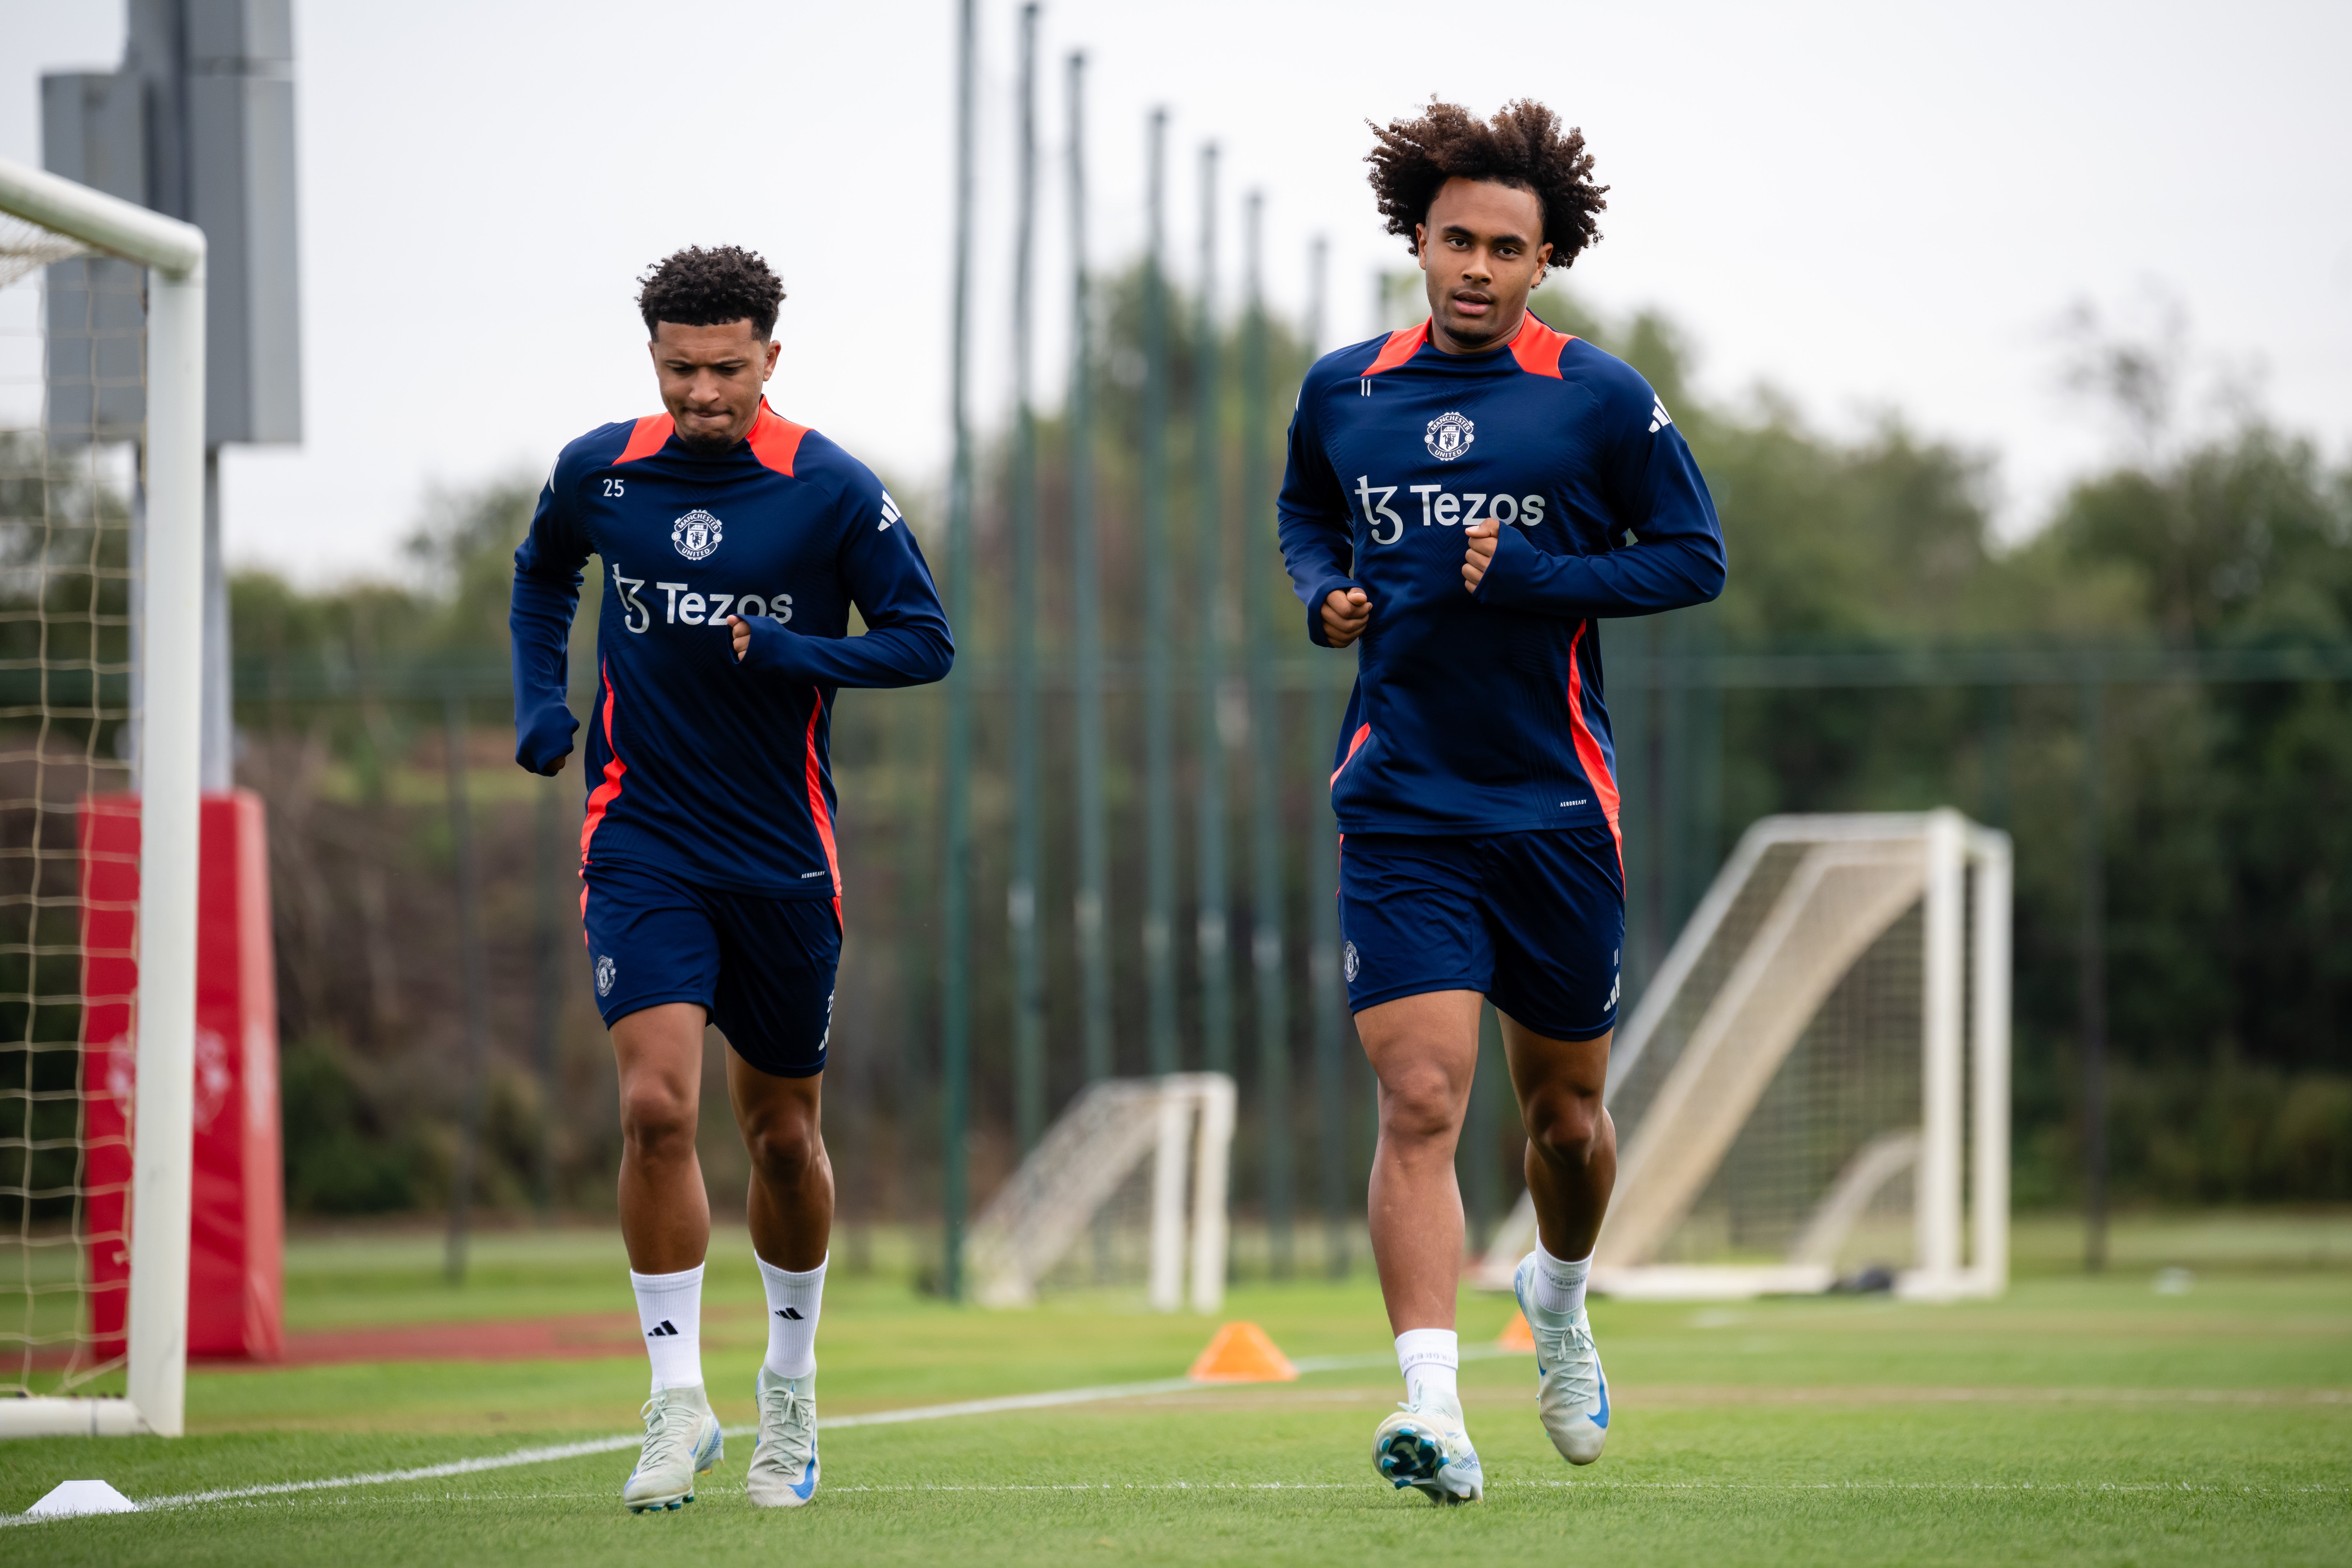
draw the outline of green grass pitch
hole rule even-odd
[[[1464,1368],[1465,1402],[1490,1481],[1482,1506],[1440,1510],[1372,1476],[1368,1437],[1396,1391],[1392,1368],[1318,1372],[1289,1384],[1188,1391],[1042,1411],[836,1430],[823,1437],[824,1487],[814,1506],[787,1513],[751,1510],[740,1494],[748,1436],[679,1513],[631,1517],[615,1496],[633,1456],[622,1451],[421,1482],[355,1487],[0,1529],[0,1561],[33,1563],[1333,1563],[1355,1567],[1401,1550],[1417,1563],[2343,1563],[2352,1560],[2352,1283],[2333,1223],[2334,1266],[2204,1268],[2189,1294],[2159,1295],[2132,1254],[2104,1279],[2029,1274],[2002,1302],[1931,1308],[1874,1299],[1780,1300],[1713,1307],[1597,1302],[1593,1315],[1616,1398],[1608,1455],[1587,1470],[1561,1464],[1536,1424],[1528,1357],[1475,1360]],[[64,1478],[103,1477],[133,1499],[412,1467],[630,1431],[646,1374],[626,1343],[610,1359],[194,1372],[187,1438],[23,1441],[0,1445],[0,1511],[16,1514]],[[1212,1325],[1101,1298],[1010,1314],[955,1310],[912,1294],[894,1269],[861,1279],[836,1270],[821,1339],[823,1410],[831,1415],[1181,1374]],[[456,1292],[438,1282],[431,1238],[298,1243],[289,1258],[289,1319],[298,1329],[627,1310],[610,1237],[568,1232],[478,1239],[474,1278]],[[1364,1279],[1236,1289],[1225,1315],[1260,1321],[1293,1356],[1379,1355],[1389,1341],[1376,1290]],[[763,1321],[740,1234],[714,1245],[704,1347],[716,1405],[729,1424],[746,1422]],[[1510,1314],[1507,1300],[1465,1293],[1465,1344],[1490,1342]]]

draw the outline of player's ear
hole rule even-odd
[[[772,377],[780,356],[781,345],[778,341],[772,339],[767,345],[765,362],[762,377],[763,382]]]
[[[1417,223],[1414,226],[1413,247],[1417,264],[1423,270],[1426,270],[1425,247],[1427,229],[1425,223]]]

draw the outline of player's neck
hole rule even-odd
[[[1442,353],[1455,356],[1466,356],[1487,353],[1505,347],[1514,340],[1526,321],[1526,308],[1523,303],[1512,316],[1507,325],[1496,332],[1476,341],[1467,340],[1451,331],[1433,314],[1430,323],[1430,342]]]

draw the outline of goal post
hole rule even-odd
[[[2011,845],[2008,837],[1944,808],[1926,813],[1774,816],[1747,831],[1616,1037],[1604,1096],[1621,1144],[1616,1190],[1593,1262],[1595,1289],[1629,1298],[1710,1299],[1825,1290],[1875,1268],[1900,1295],[1937,1299],[1999,1294],[2008,1268]],[[1481,1284],[1504,1289],[1536,1233],[1532,1206],[1525,1195],[1477,1268]]]
[[[84,254],[108,255],[146,268],[143,429],[140,434],[144,498],[143,555],[134,577],[140,688],[135,739],[142,801],[137,940],[135,1129],[131,1182],[125,1398],[40,1396],[0,1400],[0,1436],[183,1432],[184,1401],[195,1033],[204,541],[205,241],[201,229],[47,173],[0,159],[0,214],[15,220],[6,237],[21,258],[42,263]]]

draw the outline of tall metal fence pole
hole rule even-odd
[[[2080,689],[2083,758],[2080,785],[2080,852],[2079,1008],[2082,1054],[2084,1201],[2084,1268],[2091,1272],[2102,1271],[2107,1259],[2108,1177],[2105,959],[2102,780],[2103,692],[2096,679],[2084,679]]]
[[[950,1300],[961,1299],[964,1231],[968,1201],[966,1159],[970,1067],[970,874],[972,676],[960,668],[947,680],[943,772],[943,838],[941,954],[942,1292]],[[948,611],[951,627],[969,651],[973,626],[972,464],[968,405],[969,303],[972,237],[975,0],[960,0],[956,175],[950,398],[953,447],[948,519]]]
[[[478,875],[473,851],[467,779],[466,727],[463,700],[452,693],[444,701],[447,807],[456,883],[460,979],[463,996],[464,1056],[459,1145],[453,1176],[445,1270],[451,1283],[461,1283],[467,1271],[468,1222],[479,1145],[487,1034],[486,1002],[487,980],[480,937]]]
[[[1219,714],[1223,683],[1222,622],[1225,598],[1223,567],[1223,518],[1219,406],[1220,376],[1215,306],[1217,146],[1204,143],[1200,161],[1200,252],[1194,332],[1195,527],[1197,621],[1197,753],[1196,819],[1197,951],[1200,973],[1202,1063],[1208,1071],[1231,1073],[1234,1064],[1228,926],[1225,759]]]
[[[1073,52],[1067,66],[1067,148],[1072,255],[1072,352],[1066,414],[1071,540],[1078,880],[1074,913],[1082,993],[1084,1071],[1088,1082],[1109,1077],[1114,1070],[1108,915],[1108,848],[1105,816],[1103,678],[1097,527],[1094,490],[1092,407],[1093,321],[1087,257],[1083,102],[1084,55]]]
[[[1284,918],[1286,889],[1281,830],[1283,727],[1274,663],[1275,633],[1267,555],[1276,542],[1266,437],[1272,410],[1262,269],[1263,195],[1253,191],[1245,202],[1245,310],[1243,346],[1242,574],[1251,703],[1250,739],[1254,763],[1252,947],[1264,1166],[1264,1198],[1272,1275],[1287,1279],[1294,1270],[1289,1021]]]
[[[1013,960],[1014,1120],[1018,1145],[1024,1152],[1034,1147],[1044,1130],[1046,1112],[1043,963],[1038,897],[1041,881],[1040,721],[1037,659],[1038,543],[1036,430],[1032,395],[1032,276],[1036,201],[1035,65],[1038,5],[1030,3],[1022,11],[1019,130],[1018,207],[1013,312],[1016,423],[1012,514],[1013,552],[1013,770],[1014,866],[1006,902]]]
[[[1146,912],[1143,924],[1150,1070],[1156,1075],[1172,1072],[1178,1067],[1176,1004],[1172,942],[1175,894],[1171,623],[1173,609],[1165,594],[1173,580],[1169,542],[1167,431],[1170,372],[1164,272],[1164,160],[1167,111],[1153,110],[1149,121],[1149,242],[1145,259],[1143,311],[1146,370],[1140,459],[1143,578],[1142,626],[1145,670]]]
[[[1311,930],[1308,973],[1313,1011],[1313,1047],[1317,1096],[1317,1140],[1319,1200],[1324,1223],[1326,1271],[1335,1279],[1349,1270],[1349,1241],[1354,1221],[1349,1202],[1349,1125],[1345,1045],[1346,1026],[1337,899],[1339,846],[1328,787],[1313,790],[1309,894]],[[1311,758],[1326,756],[1337,691],[1344,691],[1349,663],[1341,654],[1317,648],[1310,696],[1317,699],[1314,721],[1307,725]],[[1325,313],[1328,242],[1318,237],[1310,247],[1307,353],[1310,363],[1320,352]]]

